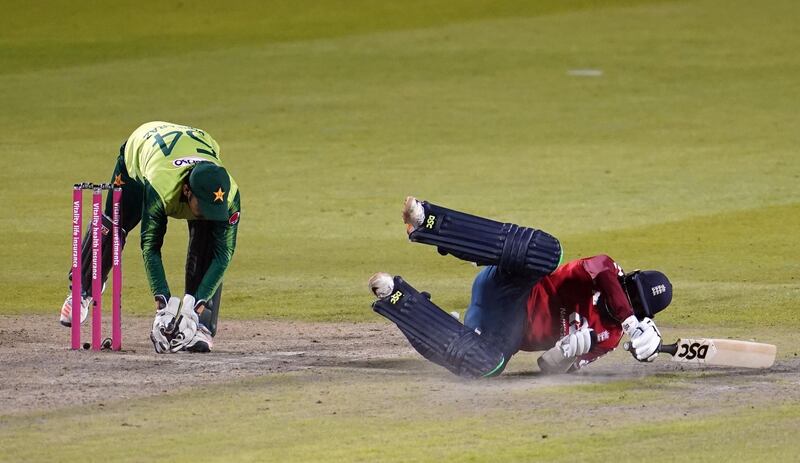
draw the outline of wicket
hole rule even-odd
[[[91,256],[91,270],[92,282],[91,291],[92,299],[91,316],[92,320],[91,337],[91,350],[99,351],[103,346],[101,329],[102,313],[102,236],[103,231],[102,220],[102,194],[105,189],[112,197],[112,229],[104,232],[112,232],[112,317],[111,321],[112,331],[110,349],[117,351],[121,349],[121,296],[122,280],[120,231],[119,227],[121,211],[121,188],[108,184],[79,183],[73,186],[72,213],[72,296],[73,310],[71,328],[71,348],[78,351],[81,347],[81,303],[83,290],[82,285],[82,252],[81,248],[83,196],[83,190],[92,190],[92,216],[90,224]]]

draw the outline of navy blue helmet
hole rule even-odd
[[[666,308],[670,303],[672,299],[672,285],[668,278],[662,272],[650,270],[644,271],[640,270],[636,270],[626,274],[622,278],[623,287],[638,319],[642,319],[646,317],[653,318],[655,314]]]

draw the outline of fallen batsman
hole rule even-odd
[[[544,231],[479,217],[408,197],[403,207],[403,218],[410,241],[436,246],[438,252],[483,266],[475,278],[470,301],[463,323],[434,304],[429,294],[417,290],[399,276],[378,272],[369,279],[369,287],[377,298],[373,310],[394,322],[412,345],[423,357],[462,377],[492,377],[502,373],[513,355],[520,351],[544,351],[537,362],[542,373],[566,373],[576,371],[615,349],[626,335],[628,340],[624,347],[640,362],[652,362],[661,351],[676,354],[672,357],[681,361],[714,364],[714,358],[733,358],[734,366],[754,366],[767,363],[770,352],[774,361],[774,347],[744,346],[735,341],[695,340],[688,344],[665,345],[653,318],[671,303],[673,286],[663,273],[655,270],[626,272],[609,256],[601,255],[579,259],[562,265],[562,250],[558,240]],[[755,360],[745,361],[731,353],[731,349],[750,352]]]

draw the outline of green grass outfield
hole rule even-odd
[[[400,274],[450,310],[465,307],[474,268],[405,241],[399,212],[404,195],[413,194],[454,208],[546,229],[563,240],[566,259],[606,252],[627,268],[660,268],[675,284],[674,305],[658,319],[662,325],[688,329],[701,325],[783,339],[797,336],[800,293],[800,132],[798,128],[800,65],[799,5],[793,1],[433,1],[380,2],[362,1],[122,2],[0,1],[0,182],[3,194],[0,314],[52,314],[54,323],[65,293],[69,256],[70,185],[75,181],[108,179],[120,144],[142,121],[165,120],[203,127],[221,143],[223,160],[242,188],[243,209],[238,248],[226,280],[222,318],[279,318],[325,321],[375,321],[365,280],[376,270]],[[377,414],[366,420],[307,419],[300,405],[276,423],[301,423],[318,446],[306,459],[374,458],[379,450],[367,446],[351,454],[329,452],[343,436],[320,431],[335,423],[390,445],[395,414]],[[773,439],[796,450],[796,405],[774,404],[734,419],[722,412],[701,419],[707,426],[723,426],[734,436],[746,436],[755,423],[773,423]],[[149,315],[152,310],[135,234],[125,253],[125,314]],[[253,389],[253,383],[225,385],[224,405],[231,413],[209,420],[237,424],[238,439],[198,447],[223,456],[253,429],[237,419],[237,394]],[[177,221],[171,226],[163,256],[174,292],[181,292],[186,227]],[[602,451],[639,433],[634,423],[616,423],[582,445]],[[494,440],[466,456],[494,454],[514,460],[529,437],[509,431],[510,441]],[[52,439],[41,442],[25,421],[8,423],[0,432],[22,443],[36,442],[43,454],[60,446]],[[401,437],[440,449],[445,443],[425,441],[423,434],[441,425],[433,417],[401,430]],[[506,432],[505,422],[545,423],[518,410],[497,410],[491,431]],[[751,454],[734,445],[716,456],[781,457],[779,447],[767,446]],[[563,423],[566,436],[548,444],[551,457],[574,444],[581,431]],[[47,422],[67,426],[91,409],[70,409],[49,415]],[[468,432],[479,416],[448,414],[454,435]],[[181,396],[158,397],[171,424]],[[277,445],[292,437],[280,426],[266,431]],[[674,443],[688,431],[676,416],[670,431]],[[265,448],[255,446],[236,457],[260,460]],[[601,77],[574,76],[570,70],[602,70]],[[114,440],[114,449],[124,456],[127,442]],[[692,440],[681,451],[699,450],[703,443]],[[132,413],[144,416],[147,403],[135,404]]]
[[[800,403],[784,403],[767,408],[743,406],[735,396],[720,400],[718,410],[696,409],[690,395],[662,415],[649,415],[637,404],[641,399],[659,401],[664,389],[679,387],[689,374],[621,383],[618,387],[606,385],[563,387],[520,392],[505,380],[502,399],[488,392],[486,386],[459,384],[450,388],[466,390],[462,394],[430,383],[421,377],[401,378],[402,389],[386,387],[386,375],[378,372],[354,382],[335,370],[323,378],[291,374],[248,381],[232,387],[205,388],[221,406],[215,407],[192,406],[179,394],[100,407],[87,407],[5,421],[4,444],[0,457],[14,460],[73,461],[150,461],[168,459],[183,461],[448,461],[578,461],[607,462],[610,456],[616,461],[723,461],[790,461],[797,456],[796,431],[800,421]],[[585,410],[593,411],[582,416],[564,405],[564,394]],[[476,415],[470,407],[479,402],[483,413]],[[532,380],[520,377],[516,384]]]

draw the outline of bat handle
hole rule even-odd
[[[658,347],[658,352],[673,355],[678,351],[678,343],[668,344],[662,344]],[[631,352],[632,348],[631,342],[625,342],[623,346],[624,350]]]
[[[663,342],[659,349],[659,352],[674,355],[677,353],[678,349],[678,343],[668,344],[663,344]]]

